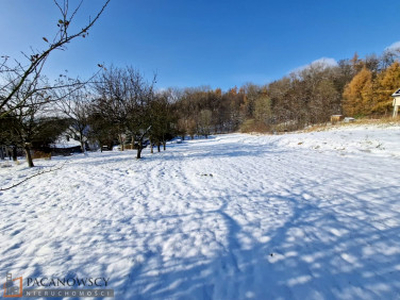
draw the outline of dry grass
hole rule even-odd
[[[346,123],[342,121],[335,124],[328,123],[322,124],[314,125],[303,130],[300,131],[303,132],[314,132],[330,130],[330,129],[334,128],[349,127],[363,125],[373,125],[385,127],[392,126],[400,126],[400,115],[396,118],[390,117],[386,117],[378,119],[369,119],[365,118],[361,119],[357,119],[353,122]]]
[[[32,159],[41,159],[50,160],[51,158],[51,153],[47,153],[42,151],[34,151],[32,155]]]

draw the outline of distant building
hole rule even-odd
[[[394,97],[393,102],[393,117],[397,117],[400,104],[400,89],[399,89],[394,93],[393,92],[392,97]]]
[[[80,143],[76,140],[72,138],[68,135],[66,134],[62,134],[54,143],[50,144],[50,151],[52,155],[70,155],[73,153],[81,153],[82,151]]]
[[[344,116],[342,115],[332,115],[331,118],[331,123],[334,124],[338,122],[341,122],[344,118]]]

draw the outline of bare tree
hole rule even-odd
[[[132,145],[136,145],[137,151],[136,159],[140,159],[142,151],[145,147],[144,140],[148,134],[152,127],[151,112],[151,104],[155,99],[154,86],[156,82],[156,74],[151,82],[147,82],[139,71],[129,67],[127,71],[129,78],[129,93],[128,110],[127,129],[129,134],[131,135]]]
[[[116,132],[118,140],[121,146],[121,150],[124,151],[125,135],[127,128],[127,122],[129,106],[129,93],[128,89],[129,81],[129,76],[126,70],[111,66],[103,71],[95,82],[94,87],[98,97],[95,103],[94,109],[96,114],[101,115],[103,119],[108,121],[114,128]]]
[[[144,147],[143,142],[151,127],[150,108],[150,104],[154,97],[154,92],[155,76],[151,84],[146,81],[140,72],[131,67],[123,68],[110,67],[103,72],[95,84],[95,88],[99,98],[95,101],[95,113],[112,125],[116,132],[122,151],[124,148],[126,136],[130,136],[133,147],[137,147],[137,158],[141,158],[141,153]]]
[[[166,150],[166,145],[167,139],[172,136],[172,131],[171,124],[173,123],[174,119],[171,107],[170,100],[172,96],[171,94],[172,90],[167,90],[157,95],[154,100],[150,104],[151,123],[152,127],[150,133],[149,132],[151,147],[156,143],[159,153],[161,145],[163,145],[163,149]]]
[[[24,98],[25,104],[22,106],[18,106],[2,120],[8,120],[8,130],[13,142],[24,149],[29,167],[34,167],[31,150],[35,148],[47,148],[50,143],[55,141],[55,139],[64,129],[64,124],[55,116],[50,114],[44,110],[47,96],[47,92],[45,91],[28,96],[31,86],[32,86],[30,82],[25,82],[15,95],[14,101],[20,101]]]
[[[206,109],[201,111],[200,112],[198,120],[198,132],[200,135],[204,135],[207,139],[211,132],[211,130],[212,112],[209,110]]]
[[[76,38],[81,37],[85,38],[88,34],[89,30],[97,21],[111,0],[106,0],[104,4],[93,19],[89,19],[89,22],[79,30],[71,32],[71,24],[75,22],[75,18],[83,2],[83,0],[75,7],[71,8],[68,0],[53,0],[60,13],[60,18],[57,23],[58,30],[52,41],[45,37],[42,38],[46,42],[47,46],[44,50],[34,52],[30,55],[24,54],[29,63],[25,64],[17,61],[11,66],[9,56],[2,56],[3,60],[0,64],[0,73],[3,77],[0,84],[0,119],[25,105],[28,99],[35,95],[51,88],[48,86],[42,86],[36,85],[39,79],[46,61],[52,52],[56,50],[64,50],[66,45]],[[24,86],[24,98],[17,97],[19,90]],[[46,102],[50,99],[42,99]]]
[[[78,80],[69,80],[72,84],[56,91],[56,98],[61,99],[57,103],[58,109],[69,119],[71,123],[68,129],[69,134],[79,140],[82,152],[85,153],[87,149],[85,145],[88,139],[88,135],[90,111],[90,98],[91,96],[85,85]]]

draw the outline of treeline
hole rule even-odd
[[[5,55],[0,55],[0,156],[4,154],[3,148],[11,149],[14,160],[21,149],[25,152],[29,166],[33,167],[32,150],[50,151],[49,145],[55,142],[60,135],[67,135],[80,142],[81,150],[111,148],[117,144],[122,150],[129,148],[137,150],[136,158],[141,158],[143,148],[149,144],[160,151],[172,137],[179,136],[183,137],[199,135],[207,137],[211,134],[239,131],[279,132],[300,129],[313,124],[328,122],[331,115],[338,114],[354,117],[380,117],[390,115],[392,102],[390,95],[400,86],[399,49],[386,50],[381,56],[370,55],[362,59],[357,56],[339,61],[337,65],[328,65],[324,63],[314,63],[274,82],[262,86],[249,83],[239,88],[234,87],[226,91],[204,87],[196,88],[157,90],[155,77],[150,82],[137,70],[131,67],[118,68],[99,65],[100,71],[85,81],[68,78],[63,74],[52,84],[41,74],[47,59],[54,50],[65,50],[65,45],[80,37],[84,38],[106,8],[110,0],[105,0],[94,18],[86,25],[70,26],[81,4],[70,10],[67,0],[62,5],[55,1],[60,14],[54,39],[42,38],[45,43],[44,50],[32,50],[32,55],[24,55],[27,61],[20,62]]]
[[[4,106],[2,111],[0,144],[24,149],[30,166],[34,166],[30,155],[32,149],[45,149],[63,133],[79,141],[83,152],[87,150],[88,144],[101,149],[105,146],[109,149],[118,144],[121,149],[136,149],[136,157],[140,158],[145,147],[150,144],[152,153],[155,146],[160,152],[161,147],[166,148],[166,142],[177,135],[183,138],[198,135],[207,137],[211,134],[240,131],[279,132],[301,129],[309,125],[328,122],[332,115],[339,114],[354,117],[382,117],[391,113],[392,100],[390,96],[400,85],[400,65],[398,61],[398,51],[386,51],[381,56],[371,55],[363,59],[356,55],[352,58],[339,61],[337,65],[328,65],[322,62],[312,64],[274,82],[261,86],[249,83],[239,88],[235,87],[224,92],[220,89],[211,89],[207,87],[157,90],[155,76],[150,82],[137,70],[131,67],[120,68],[111,66],[107,68],[101,66],[102,70],[90,83],[63,78],[51,89],[45,81],[35,80],[35,93],[32,93],[32,82],[25,81],[7,104],[11,109]]]
[[[400,85],[400,77],[399,50],[387,50],[380,56],[370,55],[361,60],[356,53],[353,58],[341,60],[335,65],[328,65],[322,61],[314,63],[281,79],[262,86],[251,84],[247,84],[239,88],[233,88],[223,93],[220,89],[213,90],[206,88],[193,88],[174,91],[176,100],[175,104],[178,120],[177,127],[181,133],[190,135],[229,132],[240,130],[244,132],[256,131],[263,132],[280,132],[301,129],[309,125],[329,122],[331,116],[338,114],[356,118],[365,117],[382,117],[390,115],[392,110],[392,100],[391,95]]]

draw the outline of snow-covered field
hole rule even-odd
[[[10,190],[0,192],[0,284],[8,271],[25,277],[110,277],[109,288],[114,288],[117,299],[400,299],[400,127],[371,127],[359,126],[320,132],[271,136],[256,136],[237,134],[215,136],[207,140],[185,141],[181,144],[171,144],[166,152],[151,154],[146,148],[143,161],[135,161],[133,151],[96,153],[36,161],[37,168],[28,169],[26,163],[0,168],[0,188],[8,187],[37,172],[65,164],[61,169],[35,177]]]

